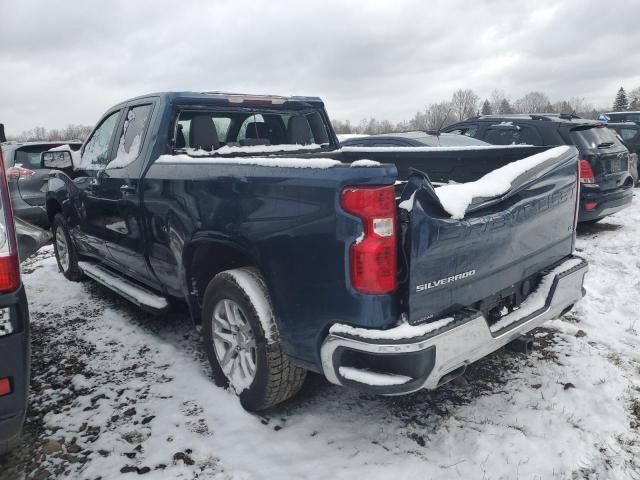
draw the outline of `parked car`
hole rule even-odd
[[[78,141],[56,141],[52,142],[4,142],[1,146],[6,165],[6,174],[10,190],[12,204],[15,215],[29,223],[46,228],[49,228],[45,205],[45,191],[50,169],[41,168],[40,159],[40,154],[52,148],[67,145],[72,149],[77,150],[81,147],[82,143]]]
[[[632,175],[637,183],[639,179],[640,163],[640,125],[632,122],[624,122],[620,123],[608,122],[607,126],[618,134],[621,140],[630,152],[630,167]]]
[[[380,394],[399,394],[440,386],[463,373],[468,364],[509,343],[528,344],[522,334],[570,309],[581,297],[587,262],[574,255],[578,176],[576,148],[509,148],[489,146],[476,149],[341,149],[321,100],[314,97],[276,97],[213,93],[170,92],[139,97],[111,107],[98,123],[74,161],[71,152],[44,152],[41,161],[58,167],[50,177],[46,202],[59,269],[69,281],[89,276],[143,308],[161,312],[177,299],[187,302],[194,323],[201,324],[205,347],[217,385],[232,387],[247,410],[265,409],[296,394],[309,370],[323,373],[330,382]],[[428,177],[459,182],[479,179],[494,169],[507,166],[513,179],[499,192],[469,192],[461,219],[459,195],[450,201],[439,199]],[[408,181],[397,199],[394,186],[402,177]]]
[[[503,145],[521,144],[538,145],[572,145],[577,146],[580,156],[581,197],[579,215],[579,222],[590,222],[597,221],[630,205],[633,195],[633,180],[629,168],[628,151],[616,136],[609,130],[603,122],[584,119],[571,115],[491,115],[474,117],[445,128],[444,132],[461,134],[480,139],[492,144]]]
[[[339,141],[342,146],[373,147],[422,147],[426,146],[433,147],[449,147],[472,146],[488,146],[489,144],[471,137],[445,133],[420,131],[362,136]]]
[[[5,453],[19,442],[27,407],[27,397],[30,375],[29,312],[24,288],[20,278],[19,257],[14,220],[1,149],[0,152],[0,455]],[[0,129],[0,136],[4,131]]]
[[[606,121],[613,122],[633,122],[640,123],[640,111],[625,111],[623,112],[608,112],[604,114],[609,120]]]

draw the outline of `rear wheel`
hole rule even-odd
[[[214,379],[217,385],[234,390],[239,396],[242,405],[246,410],[254,411],[266,409],[291,397],[300,389],[306,376],[305,370],[291,364],[281,347],[267,290],[263,279],[255,269],[242,268],[223,272],[212,279],[205,292],[203,311],[203,334],[207,355],[212,367]]]
[[[82,274],[78,264],[78,255],[74,245],[71,240],[69,230],[62,214],[56,214],[53,221],[52,227],[54,238],[54,251],[59,269],[67,279],[74,281],[78,281],[82,278]]]

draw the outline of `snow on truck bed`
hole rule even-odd
[[[459,184],[448,184],[434,189],[444,209],[450,214],[453,219],[463,219],[467,209],[475,198],[492,198],[500,196],[506,193],[510,190],[513,181],[528,171],[550,159],[566,153],[571,147],[567,146],[559,146],[508,164],[485,175],[477,181]]]

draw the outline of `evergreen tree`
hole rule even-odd
[[[499,108],[499,114],[511,114],[513,113],[513,109],[510,104],[508,100],[506,98],[501,101]]]
[[[634,96],[629,105],[629,110],[637,111],[640,110],[640,98]]]
[[[618,112],[628,110],[629,105],[626,93],[623,87],[620,87],[616,95],[615,100],[613,106],[613,111]]]
[[[492,113],[492,109],[490,104],[488,100],[486,98],[482,106],[481,114],[484,115],[491,115]]]

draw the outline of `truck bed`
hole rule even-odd
[[[365,158],[378,161],[391,161],[397,166],[399,179],[408,181],[401,186],[400,198],[399,227],[402,234],[401,259],[402,278],[400,301],[410,324],[436,320],[469,306],[481,310],[492,323],[516,309],[536,287],[544,271],[572,253],[577,195],[577,150],[567,147],[555,148],[545,159],[512,180],[507,191],[499,194],[473,198],[462,218],[453,218],[451,205],[443,205],[443,201],[460,200],[443,194],[450,186],[434,187],[433,182],[468,182],[453,192],[458,197],[467,189],[472,189],[479,179],[493,171],[494,178],[510,174],[507,166],[535,155],[541,158],[548,147],[495,147],[463,149],[419,148],[370,148],[352,147],[341,150],[342,160],[351,162]]]

